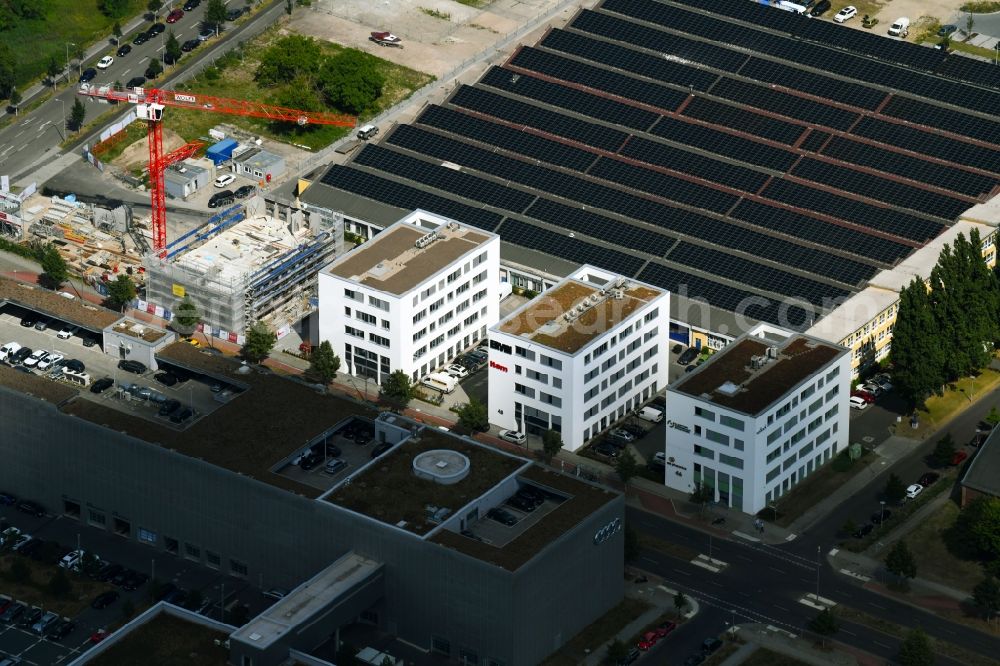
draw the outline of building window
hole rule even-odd
[[[219,569],[220,565],[221,559],[219,554],[212,551],[206,550],[205,553],[205,559],[206,563],[210,568]]]
[[[158,541],[158,537],[157,533],[142,527],[139,527],[137,533],[137,539],[142,542],[152,545],[156,545]]]
[[[734,439],[733,441],[733,445],[735,449],[739,451],[743,451],[744,449],[744,441],[739,439]]]
[[[431,648],[432,652],[445,655],[451,655],[450,641],[444,638],[437,636],[432,636],[432,644]]]
[[[712,430],[710,429],[706,429],[705,436],[708,440],[725,446],[729,446],[729,436]]]
[[[92,525],[102,527],[102,528],[106,526],[106,516],[104,512],[92,509],[88,510],[88,522]]]
[[[695,406],[695,415],[697,416],[715,422],[715,413],[698,406]]]
[[[230,563],[230,570],[233,575],[241,577],[246,577],[248,573],[248,568],[246,564],[240,561],[231,558]]]
[[[527,387],[521,384],[515,383],[515,392],[519,394],[524,395],[530,398],[534,398],[535,394],[535,390],[533,388]]]
[[[361,338],[363,339],[365,336],[364,332],[358,329],[345,325],[345,333],[351,336]]]
[[[377,318],[373,315],[360,311],[356,311],[356,318],[368,324],[373,325],[377,324]]]
[[[459,651],[460,663],[471,666],[478,666],[479,664],[478,653],[468,648],[462,647]]]
[[[719,458],[719,462],[729,465],[738,469],[743,469],[743,461],[741,458],[725,455],[720,453]]]
[[[699,445],[694,445],[694,454],[698,456],[710,459],[714,459],[714,453],[710,450],[706,448]]]
[[[390,347],[390,340],[382,336],[377,335],[373,333],[369,333],[369,340],[378,345],[385,347]]]
[[[164,546],[166,551],[170,554],[177,555],[179,551],[179,544],[178,540],[170,537],[165,537],[164,542]]]
[[[389,303],[386,301],[370,295],[368,297],[368,304],[384,311],[389,311]]]
[[[185,558],[193,560],[200,561],[201,557],[201,552],[200,547],[190,543],[185,543]]]
[[[720,413],[719,420],[720,424],[743,432],[745,426],[743,421]]]
[[[77,502],[69,500],[64,500],[64,514],[75,519],[79,519],[81,516],[81,505]]]

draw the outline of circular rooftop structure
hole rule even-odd
[[[470,461],[468,457],[454,450],[442,449],[435,449],[421,453],[414,458],[412,464],[414,474],[419,478],[432,481],[442,485],[449,485],[457,483],[466,477],[470,470]]]

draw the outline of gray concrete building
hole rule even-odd
[[[185,199],[192,194],[208,185],[210,173],[208,169],[186,160],[167,168],[164,174],[165,191],[168,196],[180,199]]]
[[[182,426],[140,415],[84,392],[0,367],[0,419],[20,424],[0,440],[0,487],[43,504],[48,511],[138,541],[163,552],[263,585],[293,590],[286,599],[301,610],[289,617],[274,607],[231,635],[230,663],[263,666],[282,663],[292,650],[309,651],[361,616],[384,631],[421,648],[459,662],[488,666],[536,664],[622,599],[624,498],[619,494],[539,466],[531,461],[396,415],[369,414],[374,443],[385,443],[389,449],[373,460],[366,449],[339,475],[310,474],[290,463],[306,446],[323,446],[366,409],[362,404],[323,394],[306,384],[240,367],[238,363],[177,342],[156,353],[158,366],[183,368],[197,376],[241,387],[235,396],[214,411]],[[509,526],[486,518],[488,512],[525,487],[541,499],[538,507]]]
[[[283,175],[286,169],[285,161],[283,157],[255,146],[251,146],[234,152],[232,160],[236,172],[264,183],[269,183]]]

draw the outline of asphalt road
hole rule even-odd
[[[58,146],[66,137],[65,122],[76,96],[78,85],[74,77],[71,84],[30,114],[24,114],[14,123],[0,131],[0,173],[10,175],[12,182],[27,174],[44,159],[43,153]],[[154,57],[161,58],[168,32],[172,29],[180,42],[196,38],[201,30],[201,22],[207,3],[203,2],[198,8],[188,13],[176,24],[165,24],[168,30],[142,45],[132,45],[133,34],[124,36],[121,42],[132,46],[132,51],[124,57],[115,56],[115,61],[106,71],[98,70],[98,75],[90,82],[98,87],[116,82],[126,83],[130,78],[143,75],[150,59]],[[195,56],[186,63],[183,69],[164,79],[157,80],[155,85],[164,86],[183,77],[206,59],[213,48],[221,41],[232,45],[262,30],[264,26],[274,21],[282,10],[280,3],[260,13],[251,20],[204,43],[193,52]],[[107,111],[107,106],[89,98],[85,102],[88,118]],[[100,55],[114,54],[118,47],[110,43]],[[95,67],[99,56],[84,63],[83,68]],[[242,0],[229,0],[233,6],[243,6]]]
[[[664,584],[697,598],[705,616],[666,641],[667,648],[662,658],[666,663],[679,664],[707,637],[726,631],[726,622],[759,622],[800,634],[817,611],[798,602],[804,595],[816,592],[818,580],[820,596],[908,627],[921,626],[932,637],[951,642],[991,658],[1000,651],[1000,640],[965,626],[947,621],[924,611],[865,590],[859,583],[834,573],[823,558],[819,558],[814,547],[811,556],[800,555],[790,546],[779,547],[713,538],[698,530],[674,523],[634,508],[628,508],[628,521],[637,531],[706,554],[729,565],[717,574],[656,550],[643,550],[634,565],[664,579]],[[899,648],[899,640],[863,625],[844,622],[836,639],[854,645],[880,657],[894,660]],[[939,657],[937,664],[958,664]]]

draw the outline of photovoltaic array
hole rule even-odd
[[[1000,187],[1000,124],[993,115],[1000,101],[1000,76],[955,56],[749,3],[712,0],[605,0],[595,10],[582,10],[565,28],[552,30],[536,45],[521,47],[504,66],[491,67],[477,84],[460,86],[444,105],[428,105],[413,124],[394,127],[381,146],[368,145],[346,166],[330,167],[321,184],[404,209],[420,207],[499,233],[503,241],[573,262],[595,264],[756,319],[804,327],[869,280],[939,234],[964,210]]]

